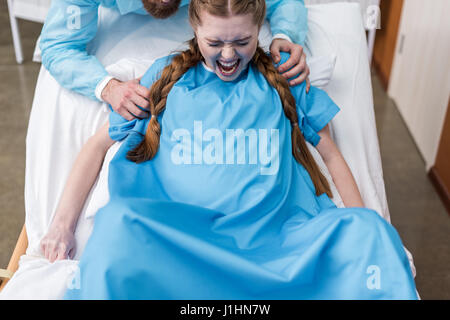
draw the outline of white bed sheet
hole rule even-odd
[[[76,232],[77,252],[74,260],[63,260],[52,264],[42,257],[38,244],[48,228],[72,164],[85,141],[105,122],[108,116],[107,106],[61,88],[45,69],[41,67],[30,119],[27,140],[26,186],[25,190],[26,208],[26,225],[29,241],[27,252],[20,260],[19,269],[0,294],[0,299],[61,299],[68,285],[77,285],[77,262],[92,230],[94,213],[109,200],[107,185],[108,164],[121,144],[116,142],[108,152],[102,170],[81,214]],[[374,116],[370,73],[367,57],[366,40],[361,18],[359,5],[346,3],[308,6],[310,31],[307,40],[307,45],[312,83],[324,88],[342,110],[331,124],[333,137],[350,167],[361,191],[366,206],[375,210],[390,222],[386,198]],[[123,80],[133,79],[142,75],[154,60],[184,46],[179,44],[191,37],[192,33],[187,22],[187,14],[184,8],[165,25],[145,17],[131,14],[122,17],[109,10],[100,11],[100,24],[97,37],[88,47],[107,68],[110,73]],[[265,26],[260,37],[261,45],[266,46],[270,41],[270,33]],[[311,148],[325,174],[329,175],[316,150]],[[338,194],[333,200],[340,208],[343,204]],[[411,254],[406,250],[414,275],[415,271]],[[75,274],[75,282],[69,282]],[[335,194],[337,189],[332,185]]]

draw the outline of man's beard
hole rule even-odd
[[[165,4],[163,3],[159,0],[142,0],[143,5],[146,11],[155,18],[162,19],[168,18],[168,17],[172,15],[178,10],[181,0],[172,0],[169,4]]]

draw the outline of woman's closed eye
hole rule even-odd
[[[211,42],[207,44],[211,47],[218,47],[223,45],[223,43],[219,42]],[[237,42],[236,45],[239,46],[243,47],[244,46],[248,45],[250,43],[247,41],[245,42]]]

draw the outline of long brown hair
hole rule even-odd
[[[140,163],[152,159],[156,154],[159,148],[161,129],[157,117],[166,107],[167,96],[175,83],[192,67],[198,64],[203,59],[195,37],[189,41],[189,48],[173,58],[171,63],[164,68],[160,78],[151,86],[149,98],[151,117],[144,139],[133,149],[128,152],[127,158],[133,162]],[[295,159],[308,171],[316,190],[316,196],[325,193],[332,198],[330,186],[308,149],[303,135],[300,129],[295,99],[290,90],[287,80],[276,70],[270,57],[259,46],[253,57],[252,62],[268,81],[277,91],[280,97],[285,115],[290,120],[292,128],[291,138],[292,142],[292,152]],[[265,0],[191,0],[189,8],[189,19],[193,28],[201,24],[200,17],[200,10],[204,10],[213,15],[226,17],[236,14],[253,14],[254,22],[260,27],[264,21],[265,13]]]

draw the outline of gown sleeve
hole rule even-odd
[[[142,119],[138,119],[136,118],[130,121],[127,120],[113,110],[111,106],[109,106],[111,112],[109,116],[109,132],[110,138],[116,141],[120,141],[124,139],[132,132],[136,132],[145,135],[146,129],[150,118]],[[164,57],[156,60],[150,67],[142,77],[140,83],[143,86],[150,88],[155,81],[160,77],[161,72],[164,68],[167,65],[172,61],[173,55],[172,56]]]
[[[333,101],[326,92],[318,88],[311,86],[309,92],[306,94],[306,86],[304,82],[291,89],[296,100],[296,105],[299,118],[299,126],[306,140],[316,147],[320,140],[319,132],[331,121],[340,110],[340,109]]]
[[[320,139],[318,132],[322,130],[335,116],[340,110],[340,109],[328,95],[326,92],[311,85],[309,92],[306,94],[306,83],[304,80],[302,83],[293,87],[291,85],[291,91],[296,101],[296,106],[299,119],[299,126],[306,140],[315,146],[319,143]],[[281,61],[276,66],[280,65],[289,59],[289,54],[281,52]]]
[[[42,52],[42,63],[59,84],[65,88],[76,92],[96,100],[95,89],[99,82],[109,75],[103,66],[95,56],[89,55],[86,49],[87,44],[94,38],[97,32],[98,14],[98,8],[101,0],[59,0],[57,1],[52,1],[41,35],[41,39],[39,45]]]
[[[270,24],[272,35],[280,34],[281,33],[289,37],[293,42],[304,46],[305,41],[308,29],[307,20],[307,10],[304,4],[304,0],[266,0],[267,8],[267,18]]]

